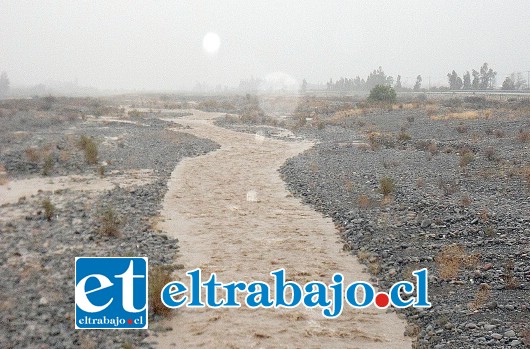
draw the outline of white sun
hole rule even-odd
[[[203,41],[203,48],[207,53],[212,54],[216,53],[218,51],[221,44],[220,38],[218,34],[211,32],[209,32],[204,36]]]

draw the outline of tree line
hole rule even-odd
[[[325,84],[328,91],[368,91],[378,85],[392,86],[397,91],[418,91],[422,90],[422,84],[423,80],[421,75],[417,76],[414,86],[411,88],[403,87],[400,74],[395,80],[392,76],[387,76],[381,67],[371,72],[366,79],[357,76],[354,78],[346,78],[342,77],[334,82],[332,78]],[[498,73],[490,67],[486,61],[478,70],[473,69],[465,71],[460,77],[455,70],[447,74],[449,86],[432,87],[431,90],[441,91],[456,90],[484,90],[493,89],[496,84],[496,78]],[[528,84],[521,73],[513,73],[505,79],[501,88],[504,90],[518,90],[528,88]],[[304,91],[308,83],[304,80],[301,90]]]
[[[397,91],[410,90],[418,91],[421,90],[422,80],[421,74],[416,77],[416,81],[412,89],[408,88],[402,86],[401,75],[397,75],[396,80],[391,76],[386,75],[381,66],[379,68],[374,70],[368,75],[366,79],[357,76],[354,78],[346,78],[342,77],[334,82],[332,78],[326,83],[327,90],[334,91],[348,91],[346,90],[368,91],[379,85],[393,86]]]

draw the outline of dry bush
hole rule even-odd
[[[4,185],[8,183],[8,178],[6,169],[4,165],[0,164],[0,185]]]
[[[370,207],[371,206],[371,202],[370,198],[366,195],[363,194],[358,197],[358,203],[359,207],[365,209]]]
[[[392,107],[393,110],[409,110],[416,109],[420,106],[416,103],[402,103],[398,104],[393,104]]]
[[[42,203],[42,207],[44,210],[44,214],[47,220],[50,221],[51,221],[54,215],[55,211],[55,207],[51,202],[49,199],[44,199]]]
[[[354,184],[352,180],[351,179],[348,179],[344,180],[344,186],[346,191],[348,192],[352,192],[354,188]]]
[[[468,132],[468,126],[463,124],[459,124],[459,125],[455,127],[455,129],[458,133],[463,134]]]
[[[519,142],[523,143],[527,143],[530,142],[530,132],[522,129],[520,129],[517,134],[516,136]]]
[[[26,158],[31,162],[39,162],[41,157],[41,153],[39,149],[34,147],[30,147],[32,148],[27,148],[25,151]]]
[[[165,317],[169,316],[171,312],[171,308],[166,307],[161,300],[161,292],[166,284],[172,281],[171,274],[170,270],[166,267],[162,266],[153,266],[149,272],[149,282],[148,291],[149,307],[154,314],[160,316]]]
[[[493,131],[494,135],[498,138],[502,138],[505,137],[506,134],[504,130],[500,129],[496,129]]]
[[[464,207],[469,207],[471,205],[472,201],[468,194],[466,194],[462,196],[461,201],[461,205]]]
[[[473,311],[480,309],[487,303],[491,296],[490,286],[488,284],[482,283],[480,286],[478,291],[473,301],[468,304],[468,308]]]
[[[443,115],[435,115],[431,116],[432,121],[433,120],[470,120],[479,118],[479,113],[476,111],[463,111],[465,112],[460,112],[450,113]]]
[[[400,141],[404,142],[409,141],[412,139],[411,135],[406,132],[402,130],[398,135],[397,139]]]
[[[459,186],[456,181],[455,179],[445,178],[441,178],[438,183],[438,187],[442,190],[445,196],[450,196],[454,194],[460,190]]]
[[[427,149],[433,156],[438,154],[439,152],[437,144],[433,142],[430,142],[427,148]]]
[[[45,159],[43,166],[42,173],[42,175],[46,176],[50,176],[53,169],[54,163],[54,161],[53,154],[49,154]]]
[[[393,179],[389,177],[384,177],[380,179],[380,190],[384,197],[388,197],[395,189],[395,184]]]
[[[121,220],[120,220],[112,207],[108,206],[101,211],[99,215],[100,224],[99,233],[104,236],[115,237],[119,237],[121,234],[120,228],[121,224]]]
[[[430,117],[432,117],[438,112],[439,108],[437,105],[427,105],[425,108],[426,114]]]
[[[424,188],[426,183],[425,184],[425,180],[423,178],[419,178],[416,180],[416,184],[417,188]]]
[[[497,153],[495,149],[495,148],[491,147],[487,147],[484,151],[484,154],[487,160],[490,161],[497,161],[498,159]]]
[[[518,287],[519,286],[516,278],[514,274],[514,264],[513,260],[509,259],[504,265],[504,270],[503,279],[506,285],[506,288],[510,289],[514,289]]]
[[[461,269],[465,267],[467,268],[476,266],[479,262],[480,256],[477,254],[467,255],[463,246],[458,244],[451,244],[443,247],[441,251],[436,255],[435,260],[440,278],[447,280],[456,278]]]
[[[482,222],[488,222],[489,218],[489,213],[488,209],[484,208],[483,208],[479,211],[478,215]]]
[[[89,164],[93,165],[97,163],[98,161],[98,152],[97,145],[93,139],[84,135],[82,135],[78,143],[78,146],[84,151],[85,157],[85,161]]]
[[[383,146],[387,148],[395,148],[396,144],[396,143],[395,139],[393,139],[391,134],[384,134],[379,132],[371,131],[372,132],[368,132],[368,139],[370,146],[373,151],[375,151],[379,149]]]
[[[461,154],[459,163],[460,167],[465,167],[469,165],[470,163],[474,161],[474,154],[471,152],[465,152]]]

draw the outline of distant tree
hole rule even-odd
[[[396,91],[391,86],[384,84],[386,85],[378,85],[371,89],[370,92],[368,99],[369,101],[378,102],[385,102],[392,103],[396,101]]]
[[[489,89],[493,88],[493,87],[497,73],[490,68],[489,69],[488,63],[484,63],[482,67],[480,69],[480,85],[479,85],[481,89]]]
[[[2,72],[0,75],[0,98],[6,95],[9,90],[10,82],[6,72]]]
[[[327,81],[327,88],[328,90],[332,90],[333,86],[333,81],[331,77],[328,83]]]
[[[523,77],[522,73],[520,72],[515,73],[515,72],[510,75],[511,82],[512,80],[514,84],[514,89],[519,90],[519,89],[523,89],[527,86],[527,82]]]
[[[307,87],[308,83],[307,83],[306,79],[303,79],[300,89],[301,94],[302,93],[305,93],[307,91]]]
[[[416,81],[416,82],[413,88],[415,92],[416,91],[419,91],[421,88],[422,79],[421,75],[418,75]]]
[[[447,74],[449,82],[450,88],[450,90],[459,90],[462,88],[463,84],[462,80],[454,70],[452,72]]]
[[[401,79],[401,75],[397,75],[396,82],[394,87],[396,90],[400,90],[402,87]]]
[[[365,89],[364,88],[365,84],[365,80],[360,78],[358,75],[353,81],[354,89],[359,90]]]
[[[471,89],[471,76],[469,72],[470,71],[466,71],[463,76],[463,88],[464,90],[468,90]]]
[[[386,75],[382,69],[381,65],[377,70],[375,70],[368,75],[370,76],[367,77],[365,85],[366,89],[371,89],[378,85],[392,85],[394,79],[390,76],[386,76]]]
[[[480,86],[480,76],[479,72],[473,69],[472,72],[473,79],[472,82],[472,89],[478,90]]]
[[[502,85],[502,90],[515,90],[515,84],[513,80],[509,77],[506,77]]]

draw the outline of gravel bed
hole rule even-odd
[[[175,255],[178,250],[178,240],[171,239],[157,231],[154,223],[161,208],[161,201],[167,189],[166,183],[177,162],[185,157],[201,155],[218,148],[217,144],[184,133],[166,130],[175,125],[152,118],[145,118],[137,121],[145,126],[114,122],[103,124],[96,120],[66,122],[53,125],[47,124],[32,129],[27,123],[6,126],[1,141],[0,163],[4,164],[11,179],[42,176],[42,162],[31,162],[23,155],[28,147],[53,144],[54,162],[50,176],[76,174],[94,174],[105,161],[107,171],[124,172],[131,169],[152,169],[152,179],[148,184],[122,188],[117,185],[114,189],[97,192],[62,190],[53,193],[42,191],[30,197],[20,198],[19,203],[2,205],[0,212],[14,218],[7,221],[0,220],[0,308],[3,316],[0,322],[0,348],[97,348],[150,347],[142,339],[153,333],[149,330],[107,330],[74,330],[74,260],[76,256],[147,256],[151,265],[172,265],[176,269]],[[78,140],[81,134],[93,138],[98,143],[100,163],[90,166],[85,164],[83,154],[68,137]],[[100,234],[102,211],[110,207],[119,221],[119,237],[111,237]],[[43,213],[42,202],[48,198],[56,208],[52,220],[48,222]],[[62,161],[58,154],[67,148],[71,154],[67,160]],[[27,130],[28,134],[13,136],[13,132]],[[152,322],[158,320],[150,313]]]
[[[530,182],[516,171],[530,165],[530,144],[518,141],[517,132],[530,126],[529,117],[433,121],[420,111],[404,110],[370,114],[354,122],[351,127],[327,126],[323,129],[303,128],[297,134],[320,141],[315,147],[287,161],[280,171],[290,190],[316,209],[332,218],[342,231],[346,249],[352,249],[373,275],[373,280],[385,289],[398,280],[411,279],[411,270],[427,267],[430,272],[429,293],[433,308],[421,311],[410,309],[403,311],[410,323],[406,333],[417,338],[417,348],[493,348],[522,347],[530,341]],[[385,177],[391,178],[396,187],[389,198],[384,198],[380,191],[380,180]],[[392,140],[381,140],[371,143],[367,135],[370,131],[395,134]],[[462,153],[471,149],[474,159],[467,165],[461,166]],[[399,132],[406,132],[411,139],[396,140]],[[442,274],[451,271],[451,262],[456,263],[456,275]],[[430,143],[436,144],[436,149],[427,150]],[[463,125],[466,130],[460,133],[457,128]],[[496,137],[493,130],[502,130]]]

